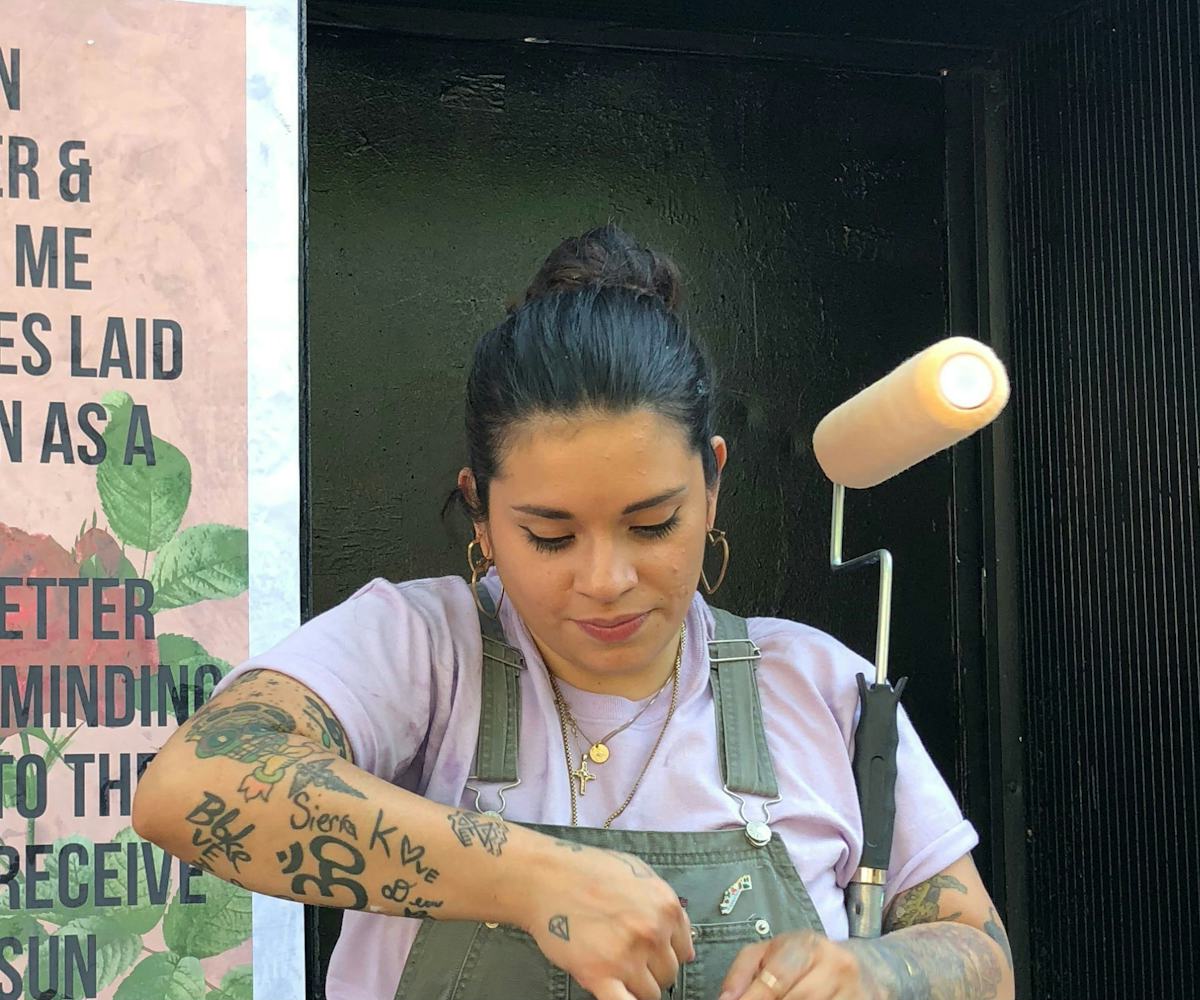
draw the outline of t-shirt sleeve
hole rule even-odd
[[[885,901],[889,902],[898,894],[934,876],[974,848],[979,838],[972,824],[965,819],[957,802],[901,705],[898,716],[897,780],[895,790],[895,822]],[[860,712],[857,676],[861,673],[871,680],[875,672],[872,664],[826,633],[789,622],[787,633],[797,645],[790,650],[793,660],[804,665],[803,673],[823,698],[842,737],[850,762],[853,758],[854,738]],[[839,884],[846,885],[858,865],[861,852],[862,822],[855,794],[842,800],[853,813],[846,818],[855,832],[855,847],[837,873]],[[846,766],[846,780],[853,781],[852,773]]]
[[[892,852],[885,902],[932,877],[969,852],[978,844],[979,838],[972,824],[964,818],[953,794],[926,750],[905,711],[901,708],[898,719],[899,744],[897,757],[896,814]]]
[[[346,732],[357,766],[388,781],[396,781],[420,754],[429,729],[436,689],[433,676],[434,640],[428,619],[405,596],[401,587],[377,578],[334,607],[310,620],[279,643],[238,665],[215,689],[218,693],[240,674],[256,668],[268,668],[297,680],[325,701]]]

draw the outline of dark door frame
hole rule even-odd
[[[1009,354],[1005,172],[1007,111],[1003,76],[993,49],[786,33],[721,33],[377,5],[339,0],[307,0],[307,25],[301,24],[301,286],[302,296],[301,367],[301,609],[304,620],[312,616],[308,398],[307,262],[308,258],[306,27],[386,33],[397,37],[435,37],[461,41],[519,41],[530,44],[797,62],[850,72],[942,78],[945,98],[946,329],[990,343],[1003,359]],[[1029,985],[1025,848],[1023,679],[1021,675],[1011,417],[1002,417],[992,430],[958,447],[954,453],[952,516],[956,573],[952,601],[960,699],[960,772],[953,777],[959,796],[981,832],[980,867],[1009,930],[1017,976],[1017,996],[1025,995]],[[321,1000],[327,956],[321,952],[318,909],[307,906],[308,996]]]

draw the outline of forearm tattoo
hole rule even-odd
[[[996,997],[1003,978],[1002,960],[985,936],[977,928],[954,922],[962,913],[954,911],[952,899],[942,899],[942,893],[967,893],[967,887],[953,876],[941,874],[898,896],[888,911],[883,938],[848,942],[859,960],[870,995],[891,1000],[991,1000]],[[998,943],[1005,933],[997,920],[986,933]]]
[[[484,814],[465,811],[457,811],[449,814],[447,818],[454,833],[463,847],[469,847],[476,842],[491,855],[500,856],[508,835],[508,826],[500,817]]]

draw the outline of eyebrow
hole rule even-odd
[[[655,507],[669,500],[676,498],[686,491],[686,485],[682,485],[628,505],[622,510],[622,515],[627,515]],[[563,510],[533,505],[518,505],[510,508],[517,512],[552,520],[569,520],[574,517],[571,513]]]

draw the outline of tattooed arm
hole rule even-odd
[[[250,671],[215,698],[174,734],[141,778],[134,805],[133,824],[139,834],[217,876],[259,892],[315,904],[411,916],[518,921],[507,901],[520,895],[504,891],[515,869],[545,838],[492,817],[450,809],[387,783],[355,766],[345,733],[328,706],[301,684],[274,671]]]
[[[971,858],[967,855],[941,873],[894,898],[884,919],[884,935],[876,941],[850,942],[868,982],[874,986],[873,996],[906,1000],[1012,1000],[1014,993],[1012,959],[1007,935]]]
[[[249,672],[215,698],[174,734],[139,780],[132,821],[138,834],[224,879],[263,893],[313,904],[414,917],[475,920],[511,924],[528,931],[548,958],[600,999],[652,994],[674,981],[680,963],[692,957],[690,925],[674,891],[647,866],[624,855],[597,849],[562,850],[550,837],[488,815],[452,809],[380,780],[353,764],[348,740],[329,707],[301,684],[272,670]]]
[[[897,896],[889,907],[880,939],[834,942],[807,932],[781,935],[770,942],[749,946],[740,953],[726,977],[721,1000],[813,1000],[832,996],[842,1000],[1014,1000],[1013,972],[1007,936],[969,855],[931,879]]]

